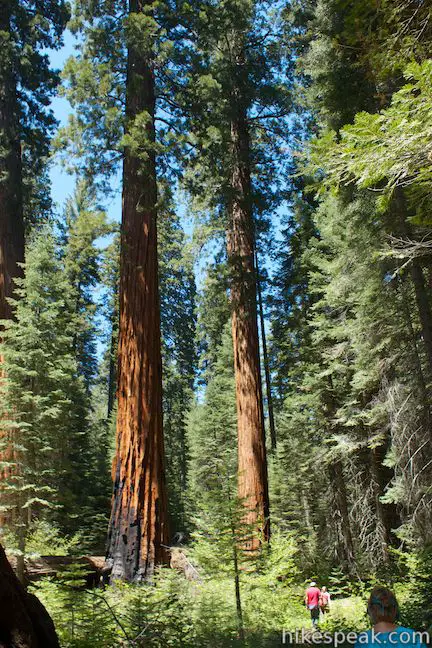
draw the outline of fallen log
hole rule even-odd
[[[27,583],[37,581],[46,578],[56,578],[73,566],[78,565],[82,567],[83,579],[86,583],[86,587],[91,588],[99,586],[100,582],[105,582],[107,578],[107,571],[105,565],[105,558],[100,556],[42,556],[37,558],[26,558],[25,563],[25,580]],[[17,563],[16,557],[10,556],[9,561],[13,569],[16,571]]]
[[[91,589],[108,583],[110,570],[106,565],[105,557],[100,556],[43,556],[36,558],[26,558],[24,574],[26,584],[46,578],[60,578],[70,568],[74,566],[82,566],[82,580],[85,580],[85,587]],[[170,553],[170,567],[184,575],[187,580],[201,580],[196,568],[189,562],[185,548],[164,546]],[[16,572],[17,566],[17,560],[15,556],[10,556],[9,561]]]
[[[0,648],[60,648],[58,638],[52,621],[47,611],[37,597],[26,592],[23,586],[19,581],[7,559],[3,548],[0,544]]]

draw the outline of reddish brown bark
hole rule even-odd
[[[127,118],[129,127],[138,114],[145,112],[150,116],[146,131],[147,158],[139,158],[128,148],[125,153],[123,173],[123,202],[119,309],[120,313],[118,365],[118,408],[116,454],[113,466],[114,492],[109,533],[107,562],[112,568],[112,577],[135,581],[150,577],[156,564],[169,560],[164,547],[168,542],[167,513],[162,416],[162,383],[157,251],[156,210],[157,195],[154,144],[155,137],[154,124],[155,101],[153,76],[150,53],[130,47],[128,57],[127,102]],[[130,0],[129,8],[131,13],[140,12],[151,3],[140,0]]]
[[[7,298],[13,297],[14,279],[22,276],[22,269],[19,264],[24,263],[24,232],[22,194],[22,180],[21,147],[19,131],[19,111],[16,96],[16,83],[11,66],[4,66],[0,71],[0,321],[12,318],[12,310]],[[12,460],[12,451],[9,445],[8,432],[0,427],[0,461],[7,462]],[[10,33],[10,3],[0,3],[0,32]],[[6,480],[11,472],[7,467],[0,471],[0,482]],[[0,383],[4,376],[3,367],[3,358],[0,352]],[[6,525],[8,518],[3,512],[0,518],[0,526]],[[2,494],[2,503],[6,505],[4,492]],[[0,343],[2,329],[0,324]]]
[[[268,484],[263,405],[257,315],[257,284],[255,262],[255,240],[251,193],[250,156],[250,139],[245,108],[242,104],[241,90],[237,87],[233,95],[233,117],[231,124],[232,159],[231,196],[229,207],[229,225],[227,235],[227,250],[231,276],[232,328],[234,355],[238,428],[238,469],[239,473],[238,492],[247,510],[245,521],[260,531],[248,544],[247,549],[257,550],[261,540],[267,541],[270,536]],[[241,54],[238,61],[241,66]]]
[[[56,648],[60,647],[53,623],[46,610],[36,597],[27,593],[15,575],[7,559],[2,547],[0,545],[0,645],[5,648]]]
[[[18,264],[24,262],[24,234],[22,196],[21,146],[18,126],[19,122],[18,106],[16,96],[16,85],[11,66],[5,67],[0,71],[0,319],[9,319],[11,315],[11,307],[7,300],[13,293],[13,279],[22,275],[22,270]],[[0,8],[0,31],[8,33],[10,29],[9,3],[4,3]]]

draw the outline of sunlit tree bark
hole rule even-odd
[[[116,454],[113,467],[114,491],[108,543],[108,564],[112,566],[112,577],[133,581],[150,578],[156,564],[165,561],[168,541],[162,414],[162,384],[157,250],[156,211],[157,192],[154,145],[155,137],[154,123],[155,105],[154,82],[151,61],[151,48],[128,47],[127,112],[128,128],[133,132],[134,120],[140,115],[147,115],[145,136],[146,156],[140,155],[129,147],[126,151],[123,170],[123,204],[120,285],[120,313],[118,367],[118,406]],[[130,0],[129,9],[131,14],[141,13],[151,3],[140,0]]]
[[[250,138],[247,120],[247,108],[244,101],[241,81],[243,62],[242,44],[237,44],[237,65],[239,81],[235,86],[231,98],[232,109],[231,130],[232,160],[231,191],[229,206],[229,222],[227,236],[227,247],[231,278],[232,328],[234,352],[238,427],[238,450],[239,496],[244,502],[247,512],[245,521],[259,530],[247,546],[253,551],[258,548],[261,540],[267,541],[270,536],[268,483],[264,421],[257,314],[257,283],[255,263],[255,237],[252,204],[250,148]]]

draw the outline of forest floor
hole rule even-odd
[[[242,596],[245,641],[239,638],[234,591],[230,579],[209,579],[200,583],[187,581],[171,570],[164,570],[155,587],[137,586],[121,584],[101,590],[72,590],[53,580],[43,580],[32,588],[45,604],[53,619],[60,637],[62,648],[86,648],[91,645],[106,648],[118,646],[141,646],[159,648],[269,648],[285,645],[323,646],[329,644],[311,635],[311,621],[303,603],[303,587],[278,584],[270,587],[258,579],[250,578],[243,583]],[[359,631],[367,627],[364,615],[365,605],[362,598],[353,596],[333,601],[331,612],[320,626],[322,632]]]

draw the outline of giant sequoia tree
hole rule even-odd
[[[114,492],[109,534],[108,560],[112,565],[112,577],[138,580],[150,576],[155,564],[163,560],[168,539],[162,415],[162,380],[156,218],[157,187],[154,143],[155,139],[154,121],[155,109],[154,78],[152,68],[152,40],[148,32],[146,42],[129,41],[128,56],[126,103],[126,132],[131,137],[140,137],[140,143],[130,141],[126,148],[123,169],[123,201],[120,288],[120,310],[118,384],[117,446],[113,468]],[[142,29],[145,18],[149,18],[151,3],[138,0],[130,0],[130,29]],[[149,30],[155,27],[150,18]]]
[[[248,511],[248,521],[252,524],[257,517],[262,525],[264,539],[269,539],[269,501],[263,404],[257,314],[257,283],[255,263],[255,234],[252,201],[250,138],[247,120],[248,108],[247,90],[244,86],[247,81],[244,77],[245,61],[245,44],[238,31],[233,34],[232,55],[234,81],[230,99],[231,162],[230,197],[228,205],[227,251],[231,275],[232,328],[236,382],[238,429],[238,451],[239,497],[244,500]]]
[[[157,208],[155,98],[155,75],[158,68],[156,35],[160,32],[153,13],[153,3],[139,0],[131,0],[125,16],[123,2],[103,2],[90,7],[85,3],[77,2],[75,25],[84,32],[79,56],[69,59],[65,69],[69,97],[79,118],[72,116],[68,127],[60,133],[60,140],[71,147],[79,140],[84,156],[75,158],[75,163],[89,176],[109,189],[109,178],[118,168],[119,160],[123,165],[122,186],[123,186],[119,309],[118,392],[117,439],[113,469],[114,491],[108,542],[108,562],[112,567],[113,578],[139,580],[150,576],[155,564],[165,559],[164,545],[168,541],[162,418],[162,378],[156,220]]]
[[[255,264],[256,220],[271,202],[268,190],[271,185],[269,178],[274,169],[270,153],[277,157],[275,144],[284,126],[283,116],[287,113],[286,68],[282,69],[282,57],[276,41],[277,23],[269,20],[268,3],[245,0],[218,3],[196,2],[193,6],[195,14],[189,18],[193,25],[195,54],[189,71],[187,100],[191,110],[187,116],[188,127],[199,144],[199,154],[191,154],[195,182],[189,185],[196,194],[204,184],[207,188],[207,209],[218,217],[218,228],[225,229],[231,308],[237,402],[239,495],[248,510],[247,518],[259,531],[250,546],[257,549],[261,538],[269,538],[269,506],[266,449],[257,316],[257,281]],[[267,148],[264,153],[263,139]]]

